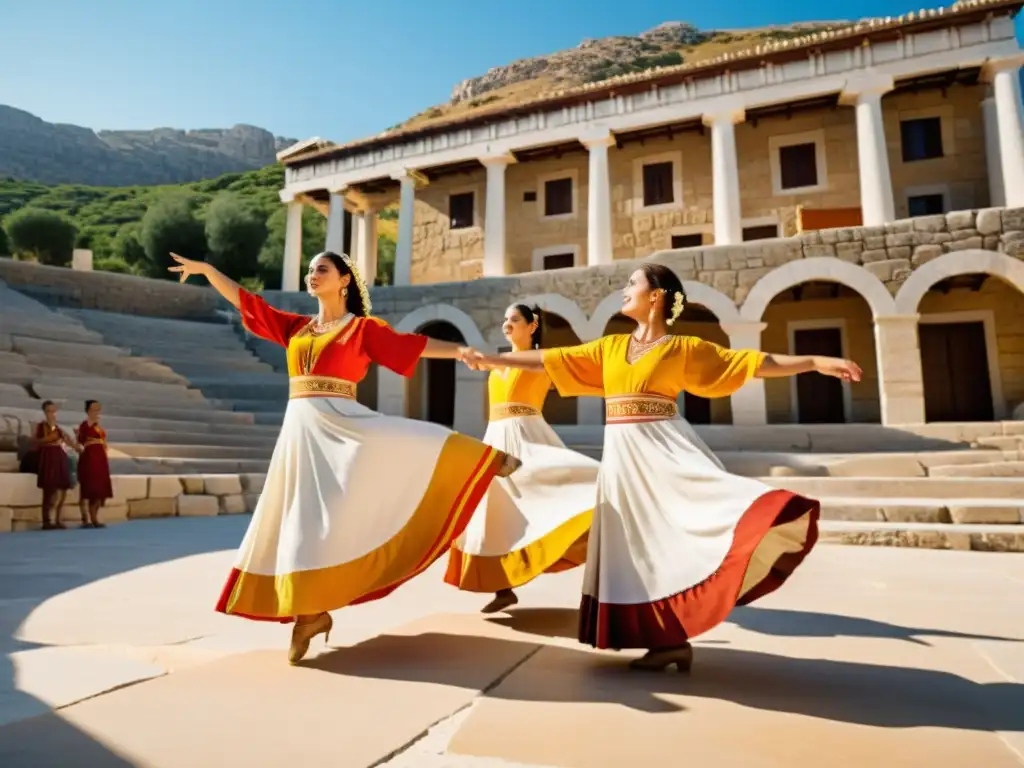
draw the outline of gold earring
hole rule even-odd
[[[347,287],[343,287],[341,293],[343,298],[347,297],[347,291],[348,293]]]

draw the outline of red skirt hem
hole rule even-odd
[[[582,595],[579,616],[579,641],[599,648],[621,649],[628,648],[649,649],[678,646],[722,623],[736,605],[748,604],[778,589],[802,562],[818,540],[819,502],[784,490],[773,490],[761,496],[748,508],[737,524],[731,548],[717,571],[703,582],[671,596],[647,603],[631,604],[602,603],[594,596]],[[740,597],[740,592],[751,559],[760,543],[772,528],[797,520],[804,515],[808,515],[808,529],[800,552],[784,554],[775,562],[766,577]]]

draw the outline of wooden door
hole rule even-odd
[[[426,359],[426,412],[428,421],[451,428],[454,423],[456,374],[454,361],[443,359]]]
[[[839,379],[813,372],[797,375],[796,380],[798,419],[799,423],[810,424],[821,424],[844,423],[846,419],[843,385]],[[794,334],[794,354],[843,357],[841,332],[839,328],[797,329]]]
[[[994,417],[984,324],[979,321],[966,323],[920,324],[919,331],[925,405],[925,417],[927,422],[991,421]]]

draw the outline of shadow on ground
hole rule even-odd
[[[35,713],[46,720],[45,738],[61,745],[60,754],[80,766],[128,767],[129,762],[65,721],[45,703],[16,689],[13,666],[9,654],[41,647],[15,638],[18,628],[35,609],[51,598],[96,581],[140,568],[189,556],[235,548],[240,540],[248,519],[224,517],[211,519],[185,519],[138,521],[101,530],[77,530],[26,532],[0,538],[0,726]],[[29,751],[22,751],[16,746],[4,749],[0,762],[5,768],[26,768],[53,764],[36,762]],[[76,510],[66,509],[65,515],[73,514]]]
[[[581,649],[553,645],[544,652],[559,658],[553,669],[564,668],[565,678],[537,688],[534,700],[566,702],[577,701],[581,686],[571,679],[578,671],[597,676],[597,683],[582,688],[603,693],[597,700],[648,710],[643,703],[669,693],[731,701],[745,707],[784,712],[856,724],[893,728],[928,726],[992,732],[1024,730],[1024,685],[1015,682],[977,683],[949,672],[827,659],[802,659],[744,650],[717,647],[695,640],[695,664],[689,677],[670,673],[635,673],[625,668],[627,654],[597,654]],[[1017,640],[965,633],[905,627],[877,621],[827,614],[746,608],[735,611],[730,620],[753,631],[786,636],[825,637],[846,636],[910,640],[930,635],[968,639]],[[510,609],[507,616],[490,617],[489,621],[527,634],[561,638],[576,638],[577,611],[570,609]],[[415,653],[415,638],[390,638],[393,653]],[[372,674],[372,667],[354,671],[339,659],[347,674]],[[488,694],[502,696],[502,687]]]

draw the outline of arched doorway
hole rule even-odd
[[[544,419],[550,424],[557,425],[574,425],[578,423],[578,397],[563,397],[554,388],[546,398],[543,410]],[[581,341],[568,322],[560,315],[550,312],[544,312],[542,343],[542,347],[547,348],[579,345]]]
[[[1024,356],[1024,294],[1005,281],[985,273],[966,273],[945,278],[933,284],[920,300],[918,337],[920,349],[925,417],[926,422],[964,422],[987,421],[1005,417],[1007,403],[1024,403],[1024,376],[1022,372]]]
[[[450,428],[454,426],[456,409],[456,369],[457,361],[449,359],[423,359],[418,362],[415,371],[408,384],[408,411],[409,417],[433,422]],[[417,332],[435,339],[463,344],[467,344],[464,338],[454,325],[445,321],[431,321],[419,328]]]
[[[842,283],[811,279],[782,289],[771,298],[764,310],[762,319],[768,325],[762,333],[762,350],[784,354],[841,357],[856,360],[862,367],[864,375],[861,382],[852,383],[814,373],[764,381],[768,423],[834,424],[856,422],[878,423],[880,415],[872,307],[860,293]]]
[[[720,325],[716,315],[703,306],[688,301],[681,316],[669,329],[672,334],[693,336],[724,346],[729,346],[729,339]],[[678,398],[678,406],[682,415],[692,424],[732,424],[731,400],[727,397],[710,399],[685,392]],[[633,321],[620,314],[616,314],[609,321],[605,329],[605,334],[621,334],[632,333],[636,326]]]

